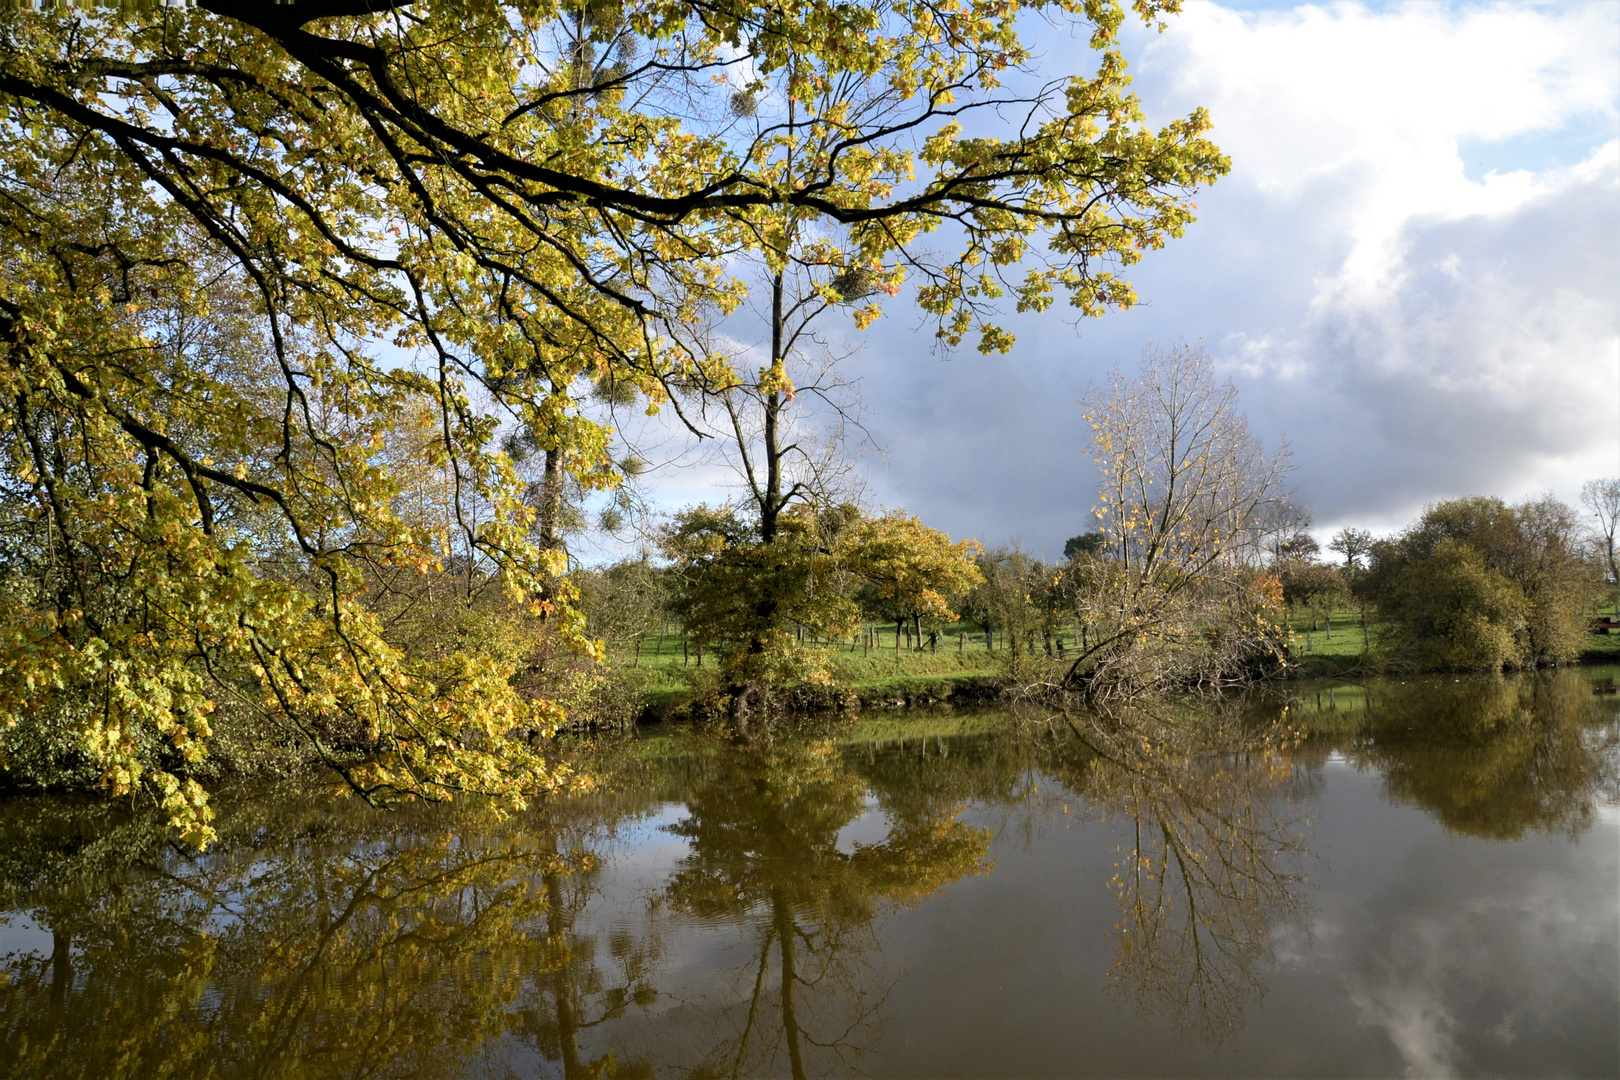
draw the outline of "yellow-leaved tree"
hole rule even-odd
[[[1011,345],[992,317],[1004,291],[1023,309],[1041,309],[1060,293],[1089,315],[1133,299],[1114,272],[1185,229],[1196,189],[1226,171],[1201,110],[1153,131],[1126,86],[1119,0],[1060,0],[1035,7],[1090,38],[1096,70],[1043,77],[1016,31],[1023,9],[982,0],[949,8],[898,3],[384,2],[325,0],[266,6],[211,0],[191,8],[154,4],[0,11],[0,340],[8,601],[0,618],[0,696],[8,754],[25,743],[120,790],[151,790],[192,841],[209,838],[200,766],[221,703],[253,709],[372,797],[486,791],[517,801],[568,779],[534,754],[534,737],[559,720],[556,703],[513,693],[525,618],[589,652],[565,582],[552,496],[565,472],[585,485],[614,483],[609,431],[580,413],[582,392],[603,387],[667,404],[672,386],[732,384],[730,358],[694,350],[676,329],[734,309],[748,290],[737,256],[758,254],[771,274],[796,250],[842,302],[867,278],[895,288],[908,280],[947,343],[977,332],[981,349]],[[399,640],[379,590],[408,589],[400,570],[458,584],[473,622],[431,648]],[[404,512],[413,488],[389,442],[398,417],[430,417],[409,464],[443,478],[442,514],[431,522]],[[217,321],[225,307],[238,322],[230,364],[156,325],[178,311],[189,326]],[[531,486],[497,447],[516,428],[544,451],[546,480]],[[999,130],[1009,108],[1031,119],[1011,138]],[[1176,5],[1140,0],[1135,8],[1150,20]]]

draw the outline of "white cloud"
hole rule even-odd
[[[1430,881],[1417,893],[1371,897],[1350,931],[1354,962],[1345,986],[1359,1023],[1383,1030],[1412,1076],[1433,1077],[1476,1072],[1527,1032],[1534,1041],[1563,1022],[1579,1028],[1578,1016],[1596,988],[1612,982],[1614,929],[1613,906],[1603,873],[1570,874],[1568,867],[1581,865],[1582,855],[1569,851],[1569,866],[1552,866],[1540,861],[1546,854],[1522,849],[1513,857],[1528,860],[1489,884],[1469,878],[1479,865],[1450,847],[1435,854]],[[1612,830],[1602,830],[1588,841],[1603,854],[1614,850]]]
[[[1200,3],[1146,50],[1147,79],[1162,78],[1155,102],[1168,112],[1207,105],[1235,169],[1225,185],[1251,189],[1245,206],[1262,245],[1309,256],[1312,294],[1304,310],[1253,308],[1223,330],[1224,359],[1275,412],[1286,414],[1305,402],[1340,421],[1338,436],[1304,442],[1299,456],[1309,494],[1330,513],[1405,515],[1421,500],[1470,490],[1506,493],[1579,484],[1572,470],[1611,471],[1619,464],[1620,346],[1615,314],[1620,144],[1610,138],[1585,146],[1578,162],[1533,161],[1471,180],[1460,148],[1469,140],[1499,142],[1538,133],[1613,131],[1620,94],[1620,9],[1610,5],[1454,7],[1415,3],[1377,12],[1352,3],[1250,15]],[[1279,231],[1291,206],[1307,201],[1318,219],[1314,236]],[[1219,213],[1224,199],[1214,198],[1205,217]]]
[[[1010,321],[1021,341],[1010,359],[963,353],[941,364],[913,314],[897,309],[877,325],[850,369],[864,376],[876,438],[893,452],[873,494],[954,532],[997,541],[1014,535],[1048,556],[1087,524],[1093,483],[1075,401],[1112,365],[1131,366],[1148,339],[1202,338],[1235,379],[1258,431],[1293,443],[1301,497],[1316,507],[1318,525],[1401,526],[1428,500],[1480,492],[1513,497],[1553,488],[1570,498],[1583,479],[1620,470],[1620,4],[1317,6],[1252,13],[1192,2],[1162,36],[1136,29],[1125,40],[1147,116],[1155,124],[1206,106],[1233,173],[1198,198],[1200,220],[1181,238],[1132,269],[1143,306],[1075,327],[1059,311]],[[1083,44],[1052,42],[1042,70],[1051,74],[1093,66]]]

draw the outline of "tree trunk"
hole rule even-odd
[[[763,436],[766,479],[760,518],[760,534],[762,542],[772,544],[777,534],[779,513],[782,509],[782,450],[780,446],[779,420],[783,401],[780,393],[774,391],[764,395],[764,425]],[[772,280],[772,338],[771,355],[772,363],[785,360],[783,353],[784,309],[784,272],[775,273]]]
[[[58,929],[52,928],[53,951],[50,959],[52,972],[51,989],[51,997],[59,1003],[64,1001],[73,980],[73,974],[71,962],[71,936]]]
[[[537,515],[540,545],[548,551],[561,546],[561,523],[566,454],[566,450],[560,447],[545,450],[540,499]]]
[[[895,652],[897,656],[901,649],[901,640],[904,623],[902,619],[897,619],[896,628],[896,635]]]

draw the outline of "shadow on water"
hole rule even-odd
[[[1412,680],[1200,705],[1151,716],[922,717],[740,747],[692,733],[620,742],[597,751],[608,792],[497,822],[469,807],[413,807],[380,815],[352,802],[263,789],[221,799],[221,843],[201,857],[169,845],[154,819],[112,803],[30,797],[0,805],[0,1074],[11,1076],[680,1076],[841,1075],[865,1068],[906,965],[895,927],[952,884],[996,873],[991,857],[1020,858],[1062,823],[1116,837],[1107,966],[1089,974],[1120,1000],[1212,1045],[1243,1029],[1246,1010],[1265,996],[1277,941],[1308,934],[1313,801],[1330,758],[1379,774],[1389,799],[1421,809],[1455,833],[1508,841],[1532,832],[1577,835],[1618,792],[1616,704],[1576,673],[1510,679]],[[929,953],[974,949],[974,927],[967,924]]]

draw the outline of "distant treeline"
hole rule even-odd
[[[1348,610],[1360,621],[1365,660],[1383,669],[1414,671],[1484,671],[1568,664],[1582,655],[1595,618],[1617,598],[1604,514],[1587,515],[1549,496],[1512,505],[1491,496],[1437,502],[1403,532],[1381,539],[1354,527],[1341,530],[1324,549],[1297,524],[1277,530],[1267,543],[1209,576],[1246,578],[1257,598],[1256,610],[1276,618],[1281,630],[1274,643],[1286,646],[1294,632],[1319,631]],[[1130,560],[1101,530],[1071,537],[1061,560],[1050,564],[1013,546],[986,551],[968,544],[954,547],[969,568],[954,567],[951,584],[923,573],[911,592],[876,589],[857,574],[845,575],[839,600],[854,617],[832,634],[819,624],[790,634],[793,645],[826,641],[865,642],[873,625],[888,626],[888,648],[918,651],[938,646],[941,634],[963,637],[1016,666],[1022,658],[1069,663],[1117,628],[1105,604]],[[574,574],[589,632],[603,640],[612,654],[629,655],[643,634],[687,635],[695,652],[714,648],[723,631],[693,622],[693,576],[702,576],[702,566],[647,555]],[[1619,483],[1588,484],[1588,493]]]

